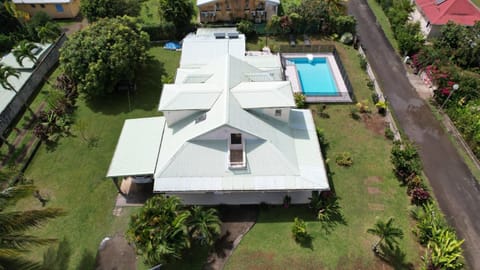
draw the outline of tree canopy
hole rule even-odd
[[[149,41],[148,34],[140,30],[140,27],[133,18],[125,16],[123,17],[101,19],[86,29],[76,33],[69,38],[65,43],[60,53],[60,63],[66,75],[70,77],[77,85],[78,89],[87,99],[113,92],[115,85],[121,80],[130,80],[134,79],[136,70],[145,62],[147,49]]]
[[[162,195],[157,195],[148,200],[138,214],[132,215],[127,235],[129,239],[134,242],[138,253],[144,255],[145,263],[152,266],[161,263],[167,263],[182,257],[182,252],[191,247],[192,244],[197,243],[201,245],[211,245],[220,233],[220,222],[215,209],[206,209],[196,206],[189,208],[181,205],[179,198],[174,196],[166,197]]]
[[[81,11],[84,16],[91,22],[95,21],[101,18],[112,18],[117,16],[121,16],[125,15],[135,17],[139,15],[141,8],[141,1],[135,0],[82,0],[81,5]]]
[[[189,26],[193,17],[195,11],[193,4],[191,0],[160,0],[159,11],[161,15],[166,21],[171,22],[175,25],[177,31],[182,32],[186,30],[187,26]]]

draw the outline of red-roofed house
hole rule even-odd
[[[476,21],[480,21],[480,9],[475,6],[470,0],[412,0],[415,4],[415,10],[411,15],[414,21],[420,21],[421,30],[427,38],[438,36],[440,33],[440,27],[450,21],[452,21],[458,24],[469,26],[473,26]]]

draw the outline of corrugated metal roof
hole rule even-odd
[[[232,89],[231,92],[238,101],[241,107],[246,109],[259,108],[267,108],[290,107],[295,107],[290,81],[282,81],[274,82],[270,81],[270,82],[241,83]]]
[[[0,84],[0,112],[4,112],[3,111],[13,99],[16,94],[15,91],[4,89]],[[30,76],[32,72],[27,72],[21,71],[18,78],[11,76],[7,79],[10,84],[14,87],[16,91],[19,91],[23,86]]]
[[[165,125],[165,117],[152,117],[150,118],[142,118],[126,120],[122,129],[107,175],[107,177],[111,177],[137,175],[148,175],[154,173],[156,163],[159,150],[162,140],[162,135]]]
[[[10,52],[1,59],[0,62],[5,65],[10,66],[15,69],[20,70],[30,70],[34,68],[35,64],[36,63],[32,62],[29,58],[26,58],[22,59],[22,62],[23,66],[18,63],[13,53],[11,52]],[[48,44],[34,43],[39,49],[39,50],[35,56],[39,59],[45,54],[48,49],[52,44]]]
[[[210,109],[218,97],[222,90],[219,85],[211,84],[166,84],[163,89],[161,99],[160,98],[159,110],[163,111],[176,110],[206,110]]]

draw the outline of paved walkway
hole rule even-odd
[[[389,43],[365,0],[353,0],[348,2],[349,12],[356,17],[358,24],[358,31],[362,45],[366,50],[367,57],[391,105],[401,127],[410,139],[417,144],[423,163],[425,172],[428,177],[434,193],[439,203],[450,224],[455,227],[460,237],[465,239],[464,247],[466,260],[471,269],[478,269],[480,265],[480,213],[479,209],[480,203],[480,186],[473,176],[453,145],[444,130],[436,119],[423,99],[421,99],[408,80],[403,64]]]

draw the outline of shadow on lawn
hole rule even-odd
[[[97,112],[109,115],[114,115],[122,113],[127,113],[133,110],[138,109],[146,111],[150,111],[156,109],[160,100],[160,96],[163,86],[161,78],[166,74],[166,71],[163,63],[149,56],[146,63],[138,72],[136,80],[136,91],[132,92],[120,92],[116,91],[103,97],[98,97],[88,101],[87,102],[88,107],[95,112]]]
[[[85,249],[82,254],[81,259],[79,263],[76,268],[78,270],[93,269],[95,268],[96,260],[93,254],[89,251]]]
[[[70,259],[71,255],[71,250],[70,243],[64,238],[59,244],[57,248],[51,247],[44,253],[44,259],[42,267],[45,269],[55,270],[68,269]]]
[[[406,254],[397,246],[396,246],[392,249],[388,248],[387,246],[382,244],[381,246],[380,244],[380,253],[376,254],[379,259],[393,267],[396,270],[411,270],[415,269],[414,265],[411,263],[406,261]]]

